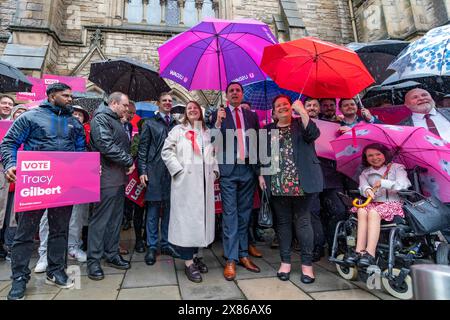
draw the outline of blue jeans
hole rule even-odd
[[[161,207],[163,212],[161,219],[161,240],[160,242],[161,248],[165,248],[169,247],[168,238],[168,232],[170,213],[170,200],[164,201],[153,201],[147,202],[147,219],[146,223],[147,239],[147,244],[150,249],[156,250],[158,247],[158,233],[160,217]]]

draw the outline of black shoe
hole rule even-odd
[[[112,267],[117,269],[124,270],[130,269],[131,265],[130,262],[122,258],[122,256],[118,255],[117,255],[110,260],[107,260],[107,264]]]
[[[130,229],[131,227],[131,222],[129,221],[127,221],[123,224],[122,229],[123,230],[125,231]]]
[[[27,279],[23,277],[19,277],[19,278],[13,280],[11,289],[8,294],[7,299],[10,300],[23,300],[25,295],[26,285],[28,281]]]
[[[135,246],[135,248],[134,248],[136,252],[140,253],[144,253],[145,251],[145,245],[143,241],[141,240],[137,240]]]
[[[90,265],[88,265],[88,277],[92,280],[96,280],[96,281],[104,279],[104,274],[102,269],[99,263],[94,263]]]
[[[301,277],[301,282],[306,284],[310,284],[314,282],[315,280],[316,279],[309,276],[302,274]]]
[[[290,272],[284,273],[286,272],[277,272],[277,277],[282,281],[288,281],[290,278]]]
[[[194,257],[193,261],[197,268],[200,272],[201,273],[206,273],[208,272],[208,268],[206,264],[202,261],[202,258]]]
[[[45,283],[48,284],[57,286],[59,288],[67,289],[72,287],[74,286],[74,282],[70,279],[64,271],[56,271],[52,273],[47,273],[47,277]]]
[[[194,262],[189,267],[185,266],[185,273],[188,279],[193,282],[198,283],[202,282],[202,278],[200,272]]]
[[[179,258],[179,254],[171,247],[170,246],[166,247],[163,247],[161,250],[161,255],[166,255],[170,256],[174,258]]]
[[[313,253],[312,262],[316,262],[320,261],[323,256],[324,258],[324,248],[321,246],[317,246],[316,248],[315,246]]]
[[[147,251],[147,253],[145,257],[145,262],[147,265],[151,265],[155,264],[156,260],[156,250],[151,248]]]
[[[352,266],[356,265],[358,262],[361,256],[361,254],[354,251],[353,251],[349,254],[344,256],[344,261],[347,265]]]
[[[359,266],[357,267],[368,267],[372,265],[376,265],[376,260],[373,256],[366,252],[359,258],[357,265]]]

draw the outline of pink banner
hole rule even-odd
[[[145,197],[146,187],[140,184],[140,182],[138,174],[137,169],[136,169],[128,177],[129,180],[127,185],[126,186],[125,193],[126,197],[137,204],[141,207],[144,207],[145,203]]]
[[[47,86],[51,84],[58,83],[64,83],[71,87],[72,91],[81,92],[86,92],[86,79],[82,77],[75,77],[63,76],[44,74],[42,79],[31,77],[27,77],[28,79],[33,85],[31,92],[20,92],[15,95],[18,100],[30,100],[35,101],[45,99],[47,98],[46,93]]]
[[[0,122],[0,141],[2,141],[13,122],[14,121],[7,120],[3,120],[1,121]]]
[[[316,152],[319,157],[328,158],[326,159],[336,160],[334,151],[330,143],[330,142],[338,137],[338,130],[340,126],[338,123],[314,119],[312,119],[316,124],[320,131],[320,136],[315,142],[315,146]]]
[[[29,152],[19,151],[17,157],[17,175],[14,207],[16,212],[20,212],[32,210],[58,207],[84,203],[98,202],[100,199],[100,154],[97,152]]]

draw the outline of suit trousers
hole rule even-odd
[[[102,188],[100,201],[94,205],[94,209],[92,215],[89,219],[88,246],[87,255],[89,266],[95,263],[100,263],[100,260],[104,257],[108,260],[110,260],[119,254],[119,248],[121,224],[123,216],[125,185],[121,186]]]
[[[22,277],[29,279],[30,275],[29,263],[32,253],[34,245],[34,237],[38,229],[42,216],[46,209],[40,209],[18,213],[18,224],[11,252],[11,258],[12,278],[15,279]],[[67,254],[69,224],[73,206],[65,206],[63,207],[51,208],[47,209],[48,220],[49,228],[47,256],[48,261],[47,274],[51,274],[56,271],[63,271],[65,267]]]
[[[240,164],[236,164],[231,174],[228,176],[220,178],[220,188],[222,203],[222,223],[224,256],[230,261],[238,261],[239,258],[248,256],[248,232],[249,222],[253,204],[253,199],[256,183],[255,174],[250,165]]]

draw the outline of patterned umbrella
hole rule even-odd
[[[399,80],[408,79],[415,79],[421,77],[437,76],[440,77],[450,76],[450,24],[430,30],[422,37],[411,44],[401,52],[396,60],[390,64],[388,68],[396,71]]]

